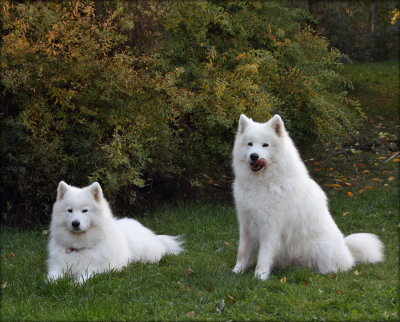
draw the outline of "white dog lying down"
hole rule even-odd
[[[262,279],[267,279],[273,266],[299,265],[311,268],[321,273],[335,272],[339,270],[348,270],[357,262],[376,262],[383,261],[383,245],[375,235],[366,233],[354,234],[344,237],[329,213],[326,195],[316,182],[310,178],[308,172],[279,115],[276,115],[266,123],[255,122],[241,114],[233,151],[233,169],[235,177],[233,190],[239,224],[240,236],[237,263],[232,272],[239,273],[249,268],[258,252],[258,259],[254,275]]]
[[[113,217],[108,203],[105,199],[100,185],[96,182],[85,188],[79,188],[73,187],[62,181],[58,184],[57,199],[53,207],[50,229],[50,236],[48,244],[48,279],[53,280],[61,277],[65,274],[71,275],[81,282],[95,274],[111,270],[118,270],[130,263],[138,261],[144,262],[157,263],[164,254],[179,254],[182,250],[182,243],[179,238],[167,235],[157,235],[134,219],[117,219]]]

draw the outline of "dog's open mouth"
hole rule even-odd
[[[262,158],[261,158],[256,161],[251,163],[250,164],[251,169],[254,173],[255,172],[259,171],[265,167],[266,167],[266,160]]]

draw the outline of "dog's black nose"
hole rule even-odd
[[[72,225],[74,228],[78,228],[80,226],[80,222],[77,220],[76,220],[72,222]]]
[[[254,162],[258,160],[259,159],[259,155],[257,153],[253,153],[250,155],[250,159]]]

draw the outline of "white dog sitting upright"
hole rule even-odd
[[[326,195],[316,182],[310,178],[307,170],[279,115],[275,116],[265,123],[255,122],[241,114],[233,151],[233,169],[235,177],[233,189],[236,208],[239,224],[240,239],[236,265],[232,272],[240,273],[247,269],[258,255],[255,275],[263,280],[268,278],[273,267],[285,267],[291,265],[297,265],[313,269],[323,274],[340,270],[344,271],[349,269],[357,262],[378,262],[383,260],[383,246],[376,235],[365,233],[354,234],[344,237],[329,213]]]
[[[48,246],[48,280],[54,280],[68,274],[81,282],[92,276],[92,274],[104,272],[110,270],[119,270],[131,262],[139,261],[143,262],[156,263],[166,254],[178,254],[182,249],[179,237],[164,235],[157,235],[134,219],[117,219],[113,217],[108,203],[105,199],[100,185],[96,182],[85,188],[72,187],[61,181],[58,186],[57,199],[54,205],[50,226],[50,236]]]

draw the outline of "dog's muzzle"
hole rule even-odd
[[[253,172],[257,172],[266,167],[267,164],[265,159],[263,158],[261,158],[250,162],[250,167]]]

